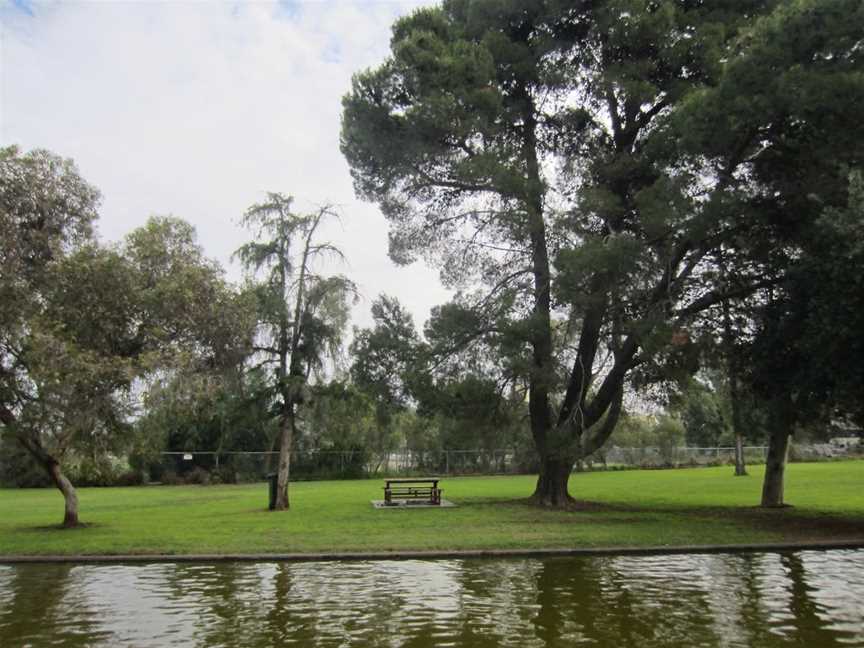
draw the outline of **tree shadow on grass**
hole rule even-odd
[[[793,509],[771,509],[751,508],[739,513],[740,519],[748,521],[758,528],[770,531],[781,532],[785,535],[789,535],[795,540],[833,540],[837,541],[854,540],[864,541],[864,517],[847,517],[830,514],[821,514],[806,512],[798,512]]]
[[[23,531],[28,531],[47,532],[56,531],[73,532],[81,530],[86,530],[105,527],[105,525],[99,523],[87,522],[79,522],[75,527],[66,527],[61,524],[41,525],[29,526],[31,525],[14,527],[16,530]]]
[[[565,508],[538,507],[531,499],[518,499],[483,502],[487,506],[501,504],[539,512],[555,513],[630,514],[625,519],[617,515],[615,521],[633,524],[656,522],[657,515],[671,515],[683,520],[691,519],[694,523],[705,521],[742,525],[757,531],[782,534],[784,541],[796,542],[845,541],[859,541],[864,543],[864,516],[845,516],[836,514],[797,510],[792,506],[777,508],[764,508],[756,506],[736,507],[709,507],[657,506],[575,500]],[[583,519],[577,516],[572,518],[572,523],[583,523]]]

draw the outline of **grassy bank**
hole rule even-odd
[[[728,467],[654,471],[597,472],[573,475],[570,488],[573,496],[591,503],[582,510],[563,512],[536,509],[523,502],[533,489],[534,476],[444,478],[444,495],[459,508],[406,510],[374,510],[369,500],[381,497],[383,480],[304,482],[291,485],[292,509],[286,513],[267,512],[265,484],[243,485],[80,489],[81,517],[88,527],[62,531],[54,526],[62,517],[62,497],[54,490],[0,490],[0,554],[223,553],[479,549],[510,549],[748,543],[864,538],[864,462],[792,464],[788,469],[787,500],[795,508],[767,511],[756,509],[761,487],[762,467],[753,468],[750,476],[735,478]]]

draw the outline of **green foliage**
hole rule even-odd
[[[421,415],[432,420],[438,431],[437,440],[440,449],[451,450],[484,450],[511,449],[519,444],[524,433],[524,404],[510,399],[501,392],[497,381],[474,374],[466,373],[457,378],[442,378],[423,394],[418,404],[418,410]]]
[[[578,456],[583,433],[616,409],[617,394],[637,366],[647,381],[694,372],[697,348],[678,343],[694,320],[725,300],[758,295],[785,277],[799,255],[807,229],[826,206],[842,204],[845,167],[860,157],[862,92],[860,46],[861,6],[852,0],[712,2],[501,3],[451,0],[396,21],[389,58],[380,67],[357,74],[343,102],[342,150],[350,164],[357,194],[378,203],[391,224],[390,254],[399,263],[423,256],[439,266],[446,283],[466,290],[428,327],[432,337],[445,338],[463,350],[479,339],[528,383],[533,435],[540,449],[561,446]],[[718,282],[717,257],[722,254],[730,272]],[[548,434],[567,443],[545,444]],[[586,447],[604,442],[594,433]]]
[[[386,427],[379,426],[376,417],[375,404],[371,396],[353,385],[335,381],[313,387],[311,401],[306,409],[304,419],[304,436],[296,441],[298,449],[309,450],[361,450],[364,457],[366,452],[382,454],[395,448],[396,444],[391,430]]]
[[[277,510],[288,509],[288,484],[291,446],[298,435],[298,415],[310,399],[309,381],[311,376],[323,377],[329,358],[331,367],[338,366],[349,315],[349,300],[356,297],[356,287],[347,277],[339,275],[324,277],[317,272],[316,263],[325,255],[343,256],[333,244],[317,242],[315,235],[324,218],[337,216],[332,209],[325,206],[310,214],[303,215],[292,212],[292,198],[276,193],[269,193],[265,202],[251,206],[244,215],[243,223],[255,233],[256,240],[241,246],[236,253],[249,275],[249,291],[256,296],[258,328],[255,347],[257,366],[272,365],[268,389],[274,403],[274,417],[279,429],[278,489],[274,505]]]
[[[717,447],[721,445],[731,445],[732,441],[731,421],[728,412],[728,408],[721,395],[710,386],[695,379],[689,379],[673,400],[672,406],[680,418],[686,432],[686,444],[695,447]]]
[[[102,247],[90,238],[99,194],[79,177],[73,164],[41,150],[22,155],[13,147],[0,152],[0,184],[3,273],[0,282],[4,307],[0,322],[0,432],[22,444],[45,471],[64,461],[89,483],[106,483],[116,471],[113,458],[130,449],[134,436],[130,422],[134,408],[133,384],[144,387],[155,370],[171,372],[179,366],[215,367],[235,362],[243,355],[250,331],[242,303],[222,279],[219,267],[205,258],[194,241],[194,229],[176,218],[152,218],[118,247]]]
[[[277,364],[276,375],[277,390],[293,389],[301,391],[309,374],[324,369],[324,359],[338,360],[349,315],[349,302],[356,294],[356,288],[348,278],[340,275],[324,277],[316,273],[312,265],[315,259],[330,254],[341,258],[341,252],[331,244],[314,241],[314,235],[323,218],[336,216],[329,207],[323,207],[312,214],[302,215],[291,212],[292,198],[276,193],[268,193],[266,202],[251,206],[244,215],[243,222],[254,233],[256,240],[241,246],[235,253],[250,276],[249,292],[256,300],[256,312],[262,343],[255,348],[260,353],[269,355],[269,361]]]
[[[21,357],[28,343],[29,320],[43,312],[42,293],[50,284],[49,273],[55,260],[90,239],[99,201],[98,191],[84,181],[71,161],[62,159],[46,151],[38,150],[23,154],[15,147],[0,149],[0,301],[3,305],[0,316],[0,405],[13,409],[29,390],[26,364]]]
[[[46,487],[50,485],[50,480],[44,469],[38,465],[31,455],[10,435],[0,435],[0,486],[7,488],[17,487],[24,488]]]
[[[376,402],[379,424],[386,424],[388,417],[406,406],[411,398],[410,391],[411,373],[416,370],[422,350],[420,340],[415,329],[412,316],[396,299],[383,294],[373,302],[371,310],[374,326],[370,329],[355,329],[354,338],[349,351],[353,360],[350,370],[351,378],[355,385],[373,396]]]
[[[852,416],[864,421],[860,397],[864,383],[864,345],[860,333],[864,324],[860,316],[864,309],[864,251],[864,184],[860,171],[849,173],[847,206],[827,207],[811,231],[811,236],[782,290],[776,291],[758,321],[759,327],[753,343],[749,348],[749,382],[763,398],[794,404],[794,410],[789,413],[791,423],[802,425],[819,421],[826,423],[834,416]]]
[[[630,451],[649,449],[656,450],[660,457],[666,465],[671,466],[675,464],[675,449],[685,446],[685,426],[680,419],[670,416],[643,416],[629,415],[621,418],[611,437],[611,444]],[[629,459],[629,463],[639,466],[641,453],[635,452]]]
[[[216,452],[258,451],[271,447],[276,436],[271,399],[267,396],[266,381],[259,371],[243,372],[238,368],[234,371],[218,374],[195,371],[180,372],[151,384],[144,401],[144,414],[135,422],[136,434],[132,462],[154,480],[163,481],[165,466],[182,477],[194,468],[191,464],[180,462],[171,467],[169,459],[159,456],[158,452]],[[217,465],[224,469],[222,481],[234,481],[238,471],[245,480],[262,478],[260,468],[250,475],[237,457],[226,455],[210,459],[207,468],[215,470]]]
[[[675,449],[683,446],[685,441],[685,429],[683,424],[679,419],[668,416],[661,416],[658,420],[653,432],[659,452],[662,457],[667,458],[667,463],[671,464]]]
[[[151,217],[146,224],[126,237],[121,251],[132,267],[137,305],[147,316],[142,320],[138,333],[140,348],[158,355],[194,352],[202,355],[210,367],[232,367],[248,354],[254,319],[251,313],[252,302],[248,295],[239,295],[224,280],[223,271],[216,262],[205,257],[191,225],[175,217]]]

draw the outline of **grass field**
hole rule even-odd
[[[537,509],[524,503],[534,486],[534,476],[512,476],[447,478],[442,481],[444,497],[458,504],[458,508],[374,510],[369,500],[382,497],[382,480],[307,482],[291,484],[291,511],[280,513],[266,511],[267,492],[265,484],[210,486],[158,486],[79,490],[82,528],[65,531],[55,527],[62,517],[62,497],[54,490],[0,490],[0,554],[230,553],[565,548],[601,546],[644,546],[864,539],[864,461],[794,464],[788,467],[786,500],[795,507],[770,511],[756,508],[761,490],[761,467],[753,467],[751,476],[735,478],[730,467],[670,470],[581,473],[573,475],[569,486],[572,496],[591,503],[580,510],[563,512]]]

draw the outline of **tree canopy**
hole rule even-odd
[[[390,223],[390,255],[403,264],[421,256],[441,267],[443,281],[463,290],[459,300],[468,337],[509,340],[525,361],[533,439],[542,459],[535,499],[544,504],[568,505],[567,478],[575,460],[601,447],[615,426],[625,381],[659,354],[689,339],[685,328],[702,313],[731,298],[754,294],[782,282],[798,251],[803,228],[826,206],[844,203],[847,167],[860,161],[862,79],[860,45],[861,5],[849,0],[778,2],[513,2],[450,0],[435,8],[422,9],[394,23],[390,57],[379,67],[357,74],[343,102],[342,150],[350,164],[357,194],[378,203]],[[735,265],[735,285],[717,281],[716,254]]]
[[[258,366],[274,366],[269,392],[277,402],[279,434],[279,460],[275,509],[284,510],[289,507],[288,488],[292,444],[297,433],[297,408],[308,400],[308,384],[311,374],[322,371],[327,357],[336,361],[341,349],[349,313],[349,302],[355,293],[354,283],[342,275],[325,276],[319,273],[315,263],[327,254],[341,257],[341,253],[333,244],[316,240],[317,229],[325,218],[337,216],[331,207],[323,207],[306,215],[292,212],[292,197],[270,192],[264,202],[253,205],[246,211],[242,222],[255,233],[255,240],[241,246],[235,253],[250,275],[250,289],[257,299],[258,341],[253,349],[262,359]]]
[[[43,150],[24,154],[13,148],[1,152],[2,193],[3,269],[0,284],[4,305],[0,335],[0,420],[3,432],[17,440],[47,473],[66,498],[65,526],[78,524],[77,496],[71,483],[61,471],[61,462],[72,452],[107,455],[127,445],[132,427],[129,422],[135,404],[130,390],[135,380],[194,361],[200,367],[238,361],[250,332],[242,305],[221,277],[221,269],[203,256],[190,225],[174,218],[155,218],[129,235],[121,247],[101,247],[92,237],[92,224],[96,217],[98,192],[81,179],[73,164]]]

